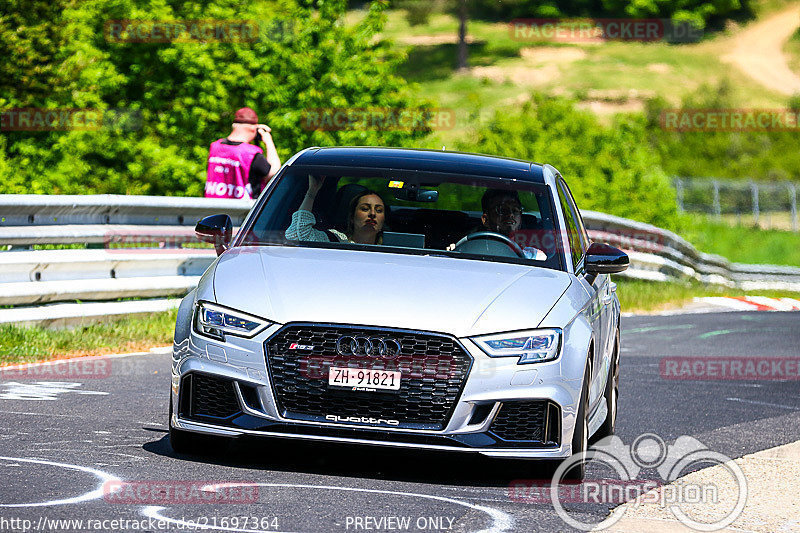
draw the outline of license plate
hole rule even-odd
[[[328,385],[342,387],[351,387],[358,390],[399,390],[400,384],[401,372],[397,371],[374,370],[366,369],[349,368],[329,367]]]

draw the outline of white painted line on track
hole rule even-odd
[[[500,533],[512,530],[514,525],[513,517],[502,511],[486,506],[479,505],[456,499],[442,496],[407,492],[376,489],[366,489],[347,487],[282,483],[222,483],[202,487],[206,489],[228,488],[239,486],[251,486],[285,488],[297,488],[331,490],[368,493],[412,497],[435,500],[458,505],[482,512],[489,515],[492,519],[492,525],[488,528],[475,533]],[[162,516],[161,511],[166,508],[155,506],[148,506],[141,512],[147,517],[155,520],[164,521],[185,527],[196,529],[205,529],[243,533],[262,533],[268,530],[260,530],[218,527],[203,525]],[[269,533],[280,533],[271,530]]]
[[[121,479],[111,474],[93,468],[38,459],[9,457],[4,456],[0,456],[0,460],[5,460],[30,463],[51,466],[80,471],[92,474],[101,480],[97,488],[93,490],[75,497],[43,502],[15,504],[0,503],[0,507],[15,508],[38,507],[44,507],[79,503],[99,499],[105,495],[104,486],[106,482],[121,482]]]
[[[753,400],[749,400],[737,398],[726,398],[726,400],[735,402],[751,404],[772,407],[794,410],[796,411],[800,409],[799,407],[758,401]]]

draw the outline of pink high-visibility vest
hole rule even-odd
[[[222,138],[210,144],[207,172],[207,180],[205,188],[205,197],[212,198],[252,198],[252,188],[249,182],[249,173],[252,162],[255,156],[264,152],[260,147],[247,143],[236,145],[224,144]]]

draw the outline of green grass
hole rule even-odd
[[[623,312],[644,312],[675,308],[679,308],[688,303],[695,297],[720,296],[765,296],[777,298],[784,297],[800,298],[800,293],[773,291],[746,291],[714,285],[705,285],[698,282],[654,282],[626,279],[617,277],[613,281],[618,285],[617,292]]]
[[[178,310],[173,310],[140,317],[124,318],[110,322],[93,324],[67,329],[47,329],[39,327],[21,327],[13,325],[0,325],[0,365],[24,362],[47,360],[55,357],[87,355],[94,355],[144,350],[154,346],[171,344]]]
[[[682,228],[678,233],[703,252],[721,255],[732,262],[800,266],[800,232],[773,230],[765,230],[743,225],[730,225],[702,217],[686,217],[682,222]]]

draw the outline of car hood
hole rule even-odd
[[[448,333],[459,337],[537,327],[571,283],[569,275],[563,272],[523,265],[432,256],[299,247],[258,246],[231,248],[219,258],[214,275],[214,291],[217,302],[282,324],[293,322],[314,322],[380,326]]]

